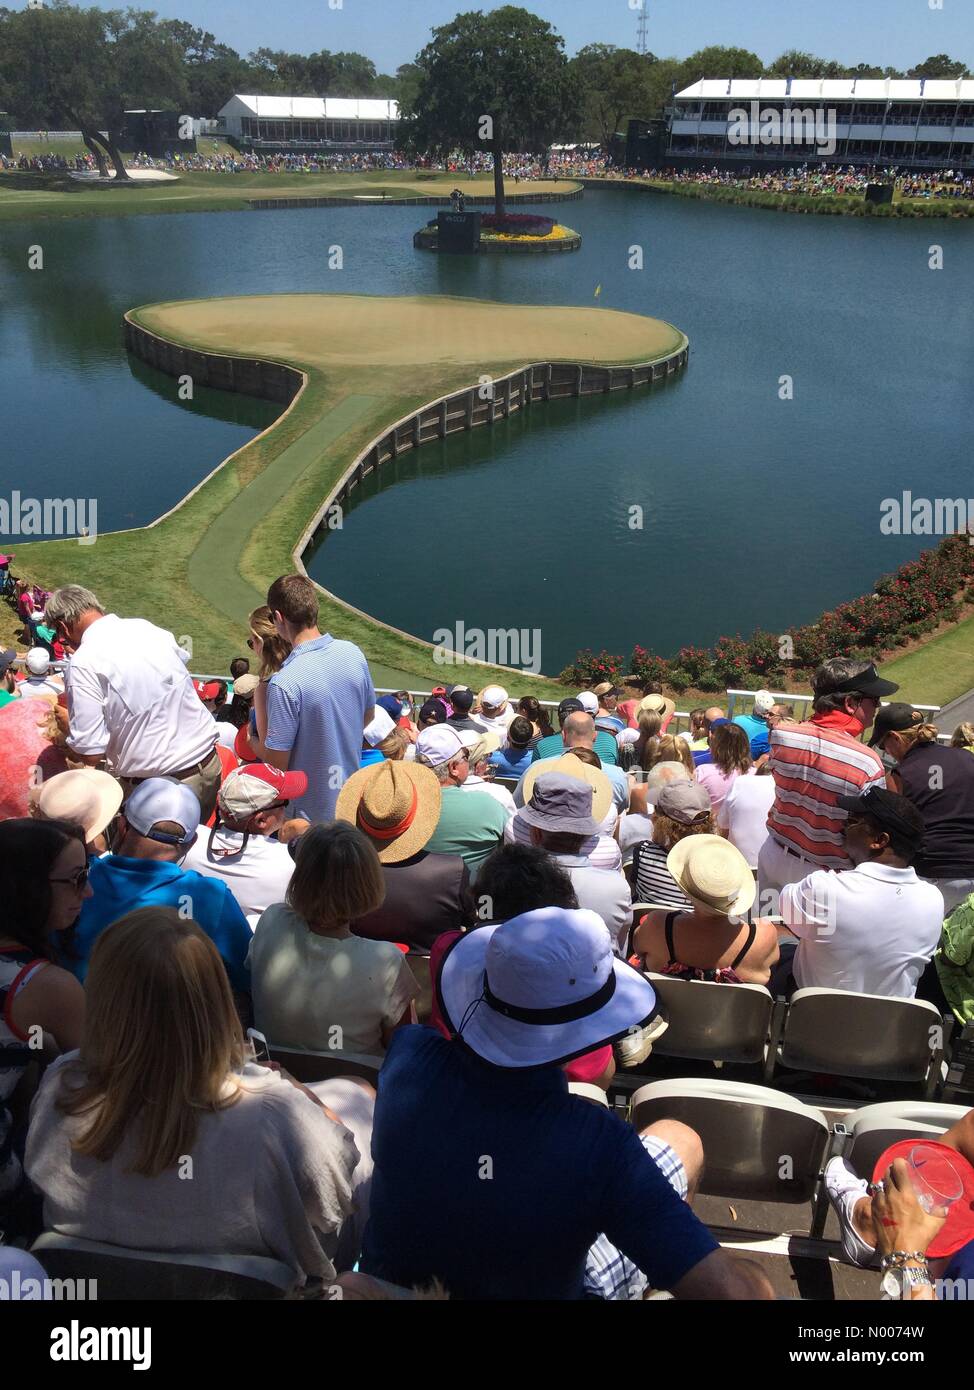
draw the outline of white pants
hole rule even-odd
[[[945,918],[974,892],[974,879],[966,878],[952,878],[948,879],[926,878],[925,880],[940,890],[944,898],[945,910]]]
[[[753,911],[755,916],[778,915],[780,911],[780,891],[784,886],[797,883],[821,867],[816,862],[785,850],[770,834],[762,847],[758,858],[757,877],[758,898]]]
[[[359,1156],[352,1178],[353,1212],[342,1226],[334,1264],[339,1273],[350,1270],[359,1257],[364,1231],[368,1216],[373,1163],[371,1149],[375,1096],[350,1078],[335,1078],[325,1081],[311,1083],[308,1088],[330,1109],[338,1116],[342,1123],[353,1135]]]

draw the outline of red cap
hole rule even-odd
[[[268,808],[275,803],[294,800],[304,795],[308,785],[307,775],[299,770],[284,771],[263,763],[255,763],[235,769],[228,776],[219,790],[220,807],[234,817],[246,816]]]
[[[199,697],[202,701],[218,699],[221,696],[223,689],[222,683],[216,681],[208,682],[198,680],[194,682],[194,687]]]
[[[239,760],[243,763],[248,764],[256,763],[258,757],[249,740],[249,728],[246,723],[239,729],[234,742],[234,751]]]

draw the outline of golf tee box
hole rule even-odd
[[[438,250],[443,251],[461,253],[472,253],[478,251],[481,232],[481,212],[440,211],[437,216]]]

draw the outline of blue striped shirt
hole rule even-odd
[[[333,821],[340,787],[360,766],[364,726],[375,703],[375,692],[365,657],[357,645],[325,635],[296,646],[267,686],[267,748],[290,753],[289,769],[304,771],[308,777],[308,792],[290,808],[290,814],[304,817],[312,822]]]

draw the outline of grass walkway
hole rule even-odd
[[[279,420],[223,463],[177,507],[150,527],[100,535],[92,546],[63,539],[18,546],[18,567],[49,588],[68,581],[86,584],[117,612],[150,618],[190,641],[193,670],[219,672],[244,648],[246,616],[276,576],[293,570],[292,548],[355,456],[393,423],[443,395],[476,383],[484,372],[496,377],[534,362],[557,361],[627,364],[665,358],[686,342],[679,330],[652,318],[609,310],[514,305],[441,296],[281,295],[191,301],[143,307],[132,315],[144,327],[180,344],[251,358],[285,362],[306,372],[307,385]],[[451,677],[479,687],[495,679],[511,686],[510,671],[472,664],[445,669],[433,661],[431,648],[325,596],[320,607],[323,629],[357,642],[367,654],[379,684],[422,688]],[[557,681],[525,676],[516,683],[545,699],[565,693]],[[417,576],[436,538],[417,532]]]
[[[965,618],[945,632],[935,636],[913,651],[884,663],[882,667],[883,675],[899,684],[906,699],[945,705],[974,689],[974,614]]]

